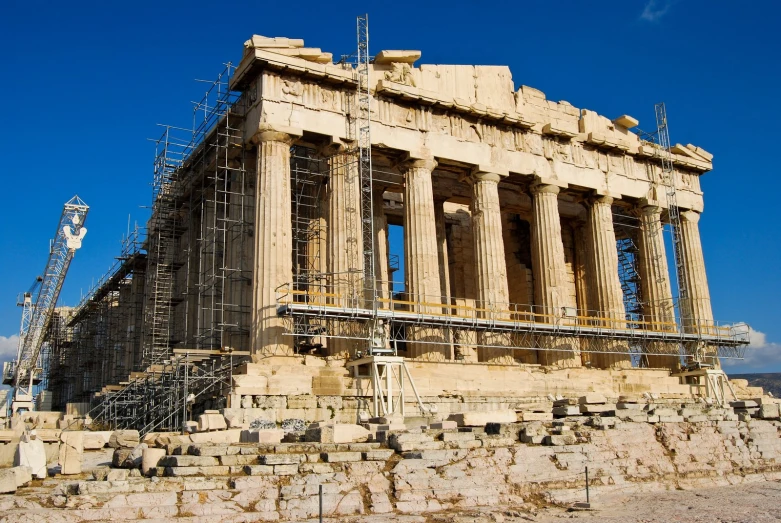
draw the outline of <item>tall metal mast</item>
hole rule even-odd
[[[35,297],[25,295],[23,305],[23,317],[16,360],[12,364],[4,364],[4,380],[14,387],[14,396],[12,406],[13,414],[20,410],[32,410],[33,405],[32,388],[38,377],[38,358],[68,269],[76,250],[80,248],[87,229],[83,227],[89,208],[77,195],[65,203],[51,246],[48,260],[41,281],[40,287]]]
[[[371,112],[369,34],[368,25],[368,14],[357,17],[357,45],[358,49],[357,64],[357,110],[359,170],[361,193],[361,225],[363,252],[364,280],[365,292],[371,303],[372,310],[377,311],[374,254],[374,236],[372,187],[373,183],[372,168],[370,127]]]
[[[681,312],[681,321],[685,324],[687,320],[684,316],[689,295],[687,280],[686,267],[683,258],[681,232],[680,212],[677,202],[673,160],[672,158],[668,123],[665,106],[663,102],[655,105],[655,111],[657,127],[657,137],[661,150],[662,181],[665,187],[673,248],[673,259],[676,269],[675,273],[678,292],[679,307]]]

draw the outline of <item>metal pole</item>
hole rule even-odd
[[[187,420],[188,379],[188,365],[189,353],[185,353],[184,370],[184,387],[183,396],[182,419],[182,435],[186,434]]]
[[[586,491],[586,502],[590,504],[589,487],[588,472],[588,468],[586,465],[585,469],[585,473]]]
[[[323,519],[323,487],[321,483],[319,486],[318,492],[319,500],[319,523],[322,523]]]

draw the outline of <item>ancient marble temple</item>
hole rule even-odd
[[[371,138],[375,173],[373,185],[375,278],[389,281],[388,226],[403,225],[404,278],[403,299],[424,312],[469,313],[488,318],[496,310],[542,323],[557,323],[563,318],[594,318],[587,323],[612,328],[626,328],[626,291],[621,285],[618,240],[631,235],[640,299],[638,312],[650,331],[677,329],[663,231],[669,208],[667,184],[672,180],[680,213],[681,256],[685,269],[688,298],[680,303],[687,330],[711,329],[713,320],[698,225],[703,199],[698,178],[712,168],[712,155],[696,145],[674,145],[670,157],[674,167],[670,181],[663,176],[659,148],[631,131],[639,122],[627,114],[612,119],[562,101],[549,101],[541,91],[523,85],[517,90],[507,66],[419,65],[420,51],[381,51],[373,60],[369,82],[372,93]],[[301,40],[255,36],[245,43],[244,56],[231,82],[247,101],[243,141],[253,145],[257,179],[253,320],[250,344],[256,363],[267,357],[295,354],[294,337],[284,336],[286,321],[278,316],[279,289],[294,280],[291,197],[291,145],[315,149],[328,167],[327,188],[322,197],[323,239],[311,247],[325,253],[320,266],[330,293],[343,297],[351,283],[338,275],[362,270],[360,227],[361,196],[350,128],[356,77],[350,66],[332,62],[331,54],[304,47]],[[542,335],[517,341],[509,334],[408,327],[405,357],[437,363],[449,361],[544,365],[563,367],[627,368],[632,366],[626,342]],[[331,337],[322,343],[321,355],[349,358],[351,343]],[[678,355],[649,355],[646,366],[678,369]],[[378,296],[388,298],[390,287],[378,282]],[[616,223],[617,214],[633,222],[629,229]],[[600,343],[602,350],[588,351],[585,345]]]

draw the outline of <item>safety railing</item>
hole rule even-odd
[[[422,324],[431,321],[447,325],[492,324],[505,330],[514,328],[526,330],[535,326],[559,328],[571,332],[580,330],[617,331],[634,333],[640,337],[644,333],[662,334],[671,339],[679,336],[688,340],[699,338],[716,343],[749,344],[749,326],[744,323],[730,323],[707,320],[661,321],[651,315],[627,314],[622,311],[585,310],[574,307],[553,308],[530,304],[482,302],[478,300],[461,298],[448,298],[430,295],[411,296],[407,294],[394,295],[343,283],[348,280],[345,275],[329,275],[324,283],[309,284],[304,290],[289,283],[277,288],[277,304],[285,310],[325,316],[332,314],[357,316],[372,310],[372,299],[376,299],[378,315],[391,319],[397,314],[409,319],[416,316]],[[389,288],[382,281],[377,288]]]

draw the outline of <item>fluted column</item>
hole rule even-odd
[[[446,200],[438,199],[435,202],[435,215],[438,255],[438,259],[440,278],[440,293],[443,303],[447,305],[441,311],[446,314],[451,313],[451,295],[450,272],[450,266],[448,254],[447,237],[444,206]],[[451,329],[444,328],[442,332],[446,342],[446,348],[448,355],[448,359],[454,359],[453,345],[452,342],[453,338]]]
[[[606,320],[597,323],[610,328],[625,328],[625,312],[622,290],[618,273],[618,255],[611,208],[613,198],[599,195],[591,200],[588,210],[588,220],[587,229],[589,258],[591,302],[596,314]],[[591,360],[594,366],[602,368],[631,368],[631,360],[628,346],[624,343],[608,340],[600,341],[601,349],[606,352],[592,355]]]
[[[498,191],[498,184],[501,178],[498,174],[478,171],[472,174],[471,180],[473,189],[472,202],[472,215],[478,308],[483,310],[480,315],[486,318],[508,317],[509,295],[503,238],[501,214]],[[480,361],[509,364],[514,363],[513,352],[508,349],[481,347],[478,352]],[[481,343],[492,345],[510,344],[505,334],[483,333]]]
[[[535,313],[545,315],[535,317],[537,321],[548,323],[557,323],[561,321],[562,307],[575,307],[576,303],[570,303],[570,294],[566,286],[567,281],[557,196],[560,190],[556,185],[538,184],[531,187],[533,214],[531,236],[532,266],[534,278]],[[576,353],[575,340],[561,337],[540,336],[538,342],[541,349],[538,355],[538,360],[541,364],[568,367],[580,366],[580,354]]]
[[[390,298],[391,286],[389,268],[388,222],[384,210],[384,202],[383,197],[384,191],[384,187],[377,186],[373,188],[372,196],[373,200],[373,217],[375,250],[374,254],[375,258],[375,276],[377,297],[385,300]],[[378,307],[385,308],[388,306],[387,302],[380,302]]]
[[[440,283],[440,294],[446,304],[450,304],[450,287],[449,266],[446,231],[444,206],[445,200],[435,200],[435,214],[436,234]]]
[[[680,301],[683,328],[688,332],[699,332],[703,334],[714,334],[714,326],[711,302],[698,223],[700,218],[700,213],[693,211],[680,212],[680,236],[682,261],[685,267],[685,279],[688,296]],[[696,347],[690,347],[689,351],[698,351],[704,358],[704,362],[711,363],[719,368],[720,364],[714,348],[700,344]]]
[[[359,174],[355,157],[349,154],[342,148],[335,148],[327,159],[329,169],[328,190],[326,195],[327,207],[327,266],[329,286],[325,289],[327,293],[336,295],[332,299],[334,305],[342,307],[361,307],[363,262],[361,208],[361,191]],[[348,339],[335,337],[328,340],[326,355],[340,358],[348,358],[355,342]],[[347,335],[350,328],[347,323],[335,321],[333,327],[333,335]]]
[[[279,355],[285,356],[293,354],[292,337],[282,336],[286,329],[282,319],[277,316],[277,287],[292,282],[292,229],[290,175],[290,147],[295,138],[289,134],[273,131],[262,131],[254,137],[258,147],[256,178],[255,232],[255,268],[253,277],[252,342],[253,360],[257,361],[265,357]]]
[[[441,303],[441,287],[439,267],[439,254],[437,242],[435,209],[433,195],[432,172],[437,164],[432,158],[422,160],[412,160],[401,166],[405,171],[404,216],[405,275],[408,301],[428,304],[416,307],[422,313],[441,313],[441,307],[431,307],[429,304]],[[435,361],[445,360],[448,355],[441,330],[424,327],[408,328],[408,337],[411,341],[407,344],[409,357]]]
[[[639,208],[640,226],[638,238],[638,266],[640,278],[643,307],[643,320],[652,324],[644,326],[650,331],[670,331],[675,329],[675,316],[664,241],[660,206],[648,205]],[[649,345],[651,350],[647,356],[649,368],[667,368],[678,371],[680,357],[672,354],[677,353],[677,344],[657,342]],[[661,355],[657,353],[667,353],[671,355]]]

